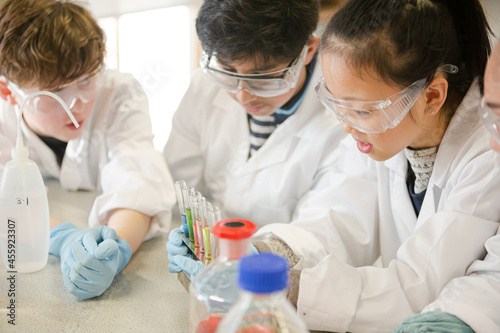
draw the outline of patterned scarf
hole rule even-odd
[[[438,146],[424,149],[416,150],[408,148],[405,149],[405,154],[408,160],[415,175],[414,191],[415,195],[420,193],[427,189],[428,184],[433,168],[437,154]]]

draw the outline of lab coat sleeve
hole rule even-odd
[[[465,276],[454,279],[443,289],[437,300],[426,307],[423,311],[440,311],[452,313],[461,319],[478,332],[500,332],[500,314],[498,310],[500,306],[500,231],[485,242],[485,247],[487,254],[484,260],[477,260],[470,266]],[[479,196],[477,205],[483,205],[483,211],[488,206],[492,208],[491,212],[498,212],[498,182],[495,192],[489,194],[488,185],[491,180],[488,176],[472,185],[485,189]],[[490,163],[494,160],[496,173],[500,174],[500,155],[490,151],[485,160]],[[482,170],[468,170],[471,172],[482,174]],[[481,142],[487,142],[488,136],[480,138]],[[490,218],[495,219],[494,215]]]
[[[458,277],[465,280],[464,275],[478,265],[476,260],[485,258],[485,242],[497,233],[500,210],[498,205],[492,206],[492,202],[497,198],[500,185],[500,169],[490,167],[496,156],[490,151],[475,154],[471,151],[470,155],[458,160],[464,167],[457,167],[444,187],[442,203],[438,211],[421,224],[400,246],[395,257],[386,268],[366,267],[355,268],[330,255],[316,266],[302,270],[299,289],[298,310],[311,329],[359,332],[377,332],[392,331],[404,318],[421,311],[427,305],[434,301],[451,280]],[[464,293],[463,305],[474,307],[475,300]],[[497,250],[497,243],[491,240],[489,251]],[[489,269],[498,275],[498,266],[489,265]],[[498,257],[490,255],[492,262],[497,263]],[[489,285],[486,280],[482,284]],[[491,283],[489,289],[495,287]]]
[[[174,180],[185,180],[188,185],[194,185],[201,193],[206,193],[205,187],[203,182],[204,158],[201,151],[200,136],[204,114],[202,109],[207,108],[211,105],[211,100],[203,97],[210,92],[204,90],[203,79],[203,71],[197,71],[194,76],[187,91],[173,117],[172,124],[172,128],[163,153]],[[207,103],[200,103],[200,100],[205,100]]]
[[[107,145],[107,163],[100,169],[100,179],[102,194],[96,199],[89,218],[91,226],[106,224],[112,209],[121,208],[131,209],[152,217],[152,221],[146,239],[156,236],[160,232],[167,232],[170,227],[172,209],[175,203],[175,197],[172,178],[160,152],[156,151],[153,145],[153,138],[146,95],[136,80],[132,78],[130,84],[118,84],[115,93],[111,106],[108,131],[103,144]]]
[[[351,137],[347,137],[325,162],[325,166],[320,169],[315,186],[302,197],[295,210],[291,225],[271,224],[263,227],[255,234],[254,239],[263,239],[271,237],[278,237],[287,243],[301,260],[295,268],[300,269],[314,266],[328,254],[332,254],[339,260],[355,266],[368,265],[374,262],[378,255],[378,230],[377,223],[372,222],[377,215],[377,186],[374,167],[374,163],[355,150],[355,143]],[[362,207],[362,209],[352,207]]]
[[[452,280],[444,287],[436,301],[426,306],[422,312],[435,311],[440,311],[450,313],[458,317],[469,325],[476,332],[487,332],[496,333],[500,332],[500,229],[496,235],[489,239],[485,244],[487,255],[484,260],[476,260],[469,268],[466,276],[456,278]]]
[[[390,332],[405,318],[423,309],[425,305],[431,302],[448,281],[455,277],[464,275],[467,268],[475,259],[484,256],[483,244],[498,223],[453,212],[443,211],[437,213],[405,241],[399,249],[397,256],[385,269],[369,266],[356,268],[339,261],[332,255],[328,256],[316,266],[302,271],[300,279],[299,296],[297,307],[299,314],[308,325],[309,329],[343,332]]]

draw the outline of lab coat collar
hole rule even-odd
[[[475,79],[451,120],[451,121],[444,135],[439,148],[430,182],[442,189],[448,173],[450,169],[450,164],[453,164],[456,156],[461,147],[468,141],[473,132],[482,126],[477,110],[481,96],[480,97],[479,85],[476,78]]]
[[[445,182],[451,165],[460,162],[455,160],[460,148],[467,142],[474,131],[481,126],[478,114],[476,110],[479,104],[480,96],[477,82],[474,81],[452,119],[441,142],[434,167],[420,212],[417,224],[415,224],[416,217],[414,213],[413,207],[408,206],[407,203],[411,204],[411,199],[406,200],[408,193],[405,182],[408,165],[406,158],[403,151],[383,163],[395,174],[395,179],[399,179],[399,185],[394,187],[400,188],[406,190],[399,194],[406,199],[398,203],[406,205],[405,209],[399,209],[402,207],[395,206],[394,211],[395,215],[400,217],[408,232],[412,232],[430,217],[437,210]]]
[[[417,217],[407,188],[406,179],[408,167],[407,159],[403,151],[383,163],[393,174],[392,178],[394,182],[392,185],[392,190],[394,195],[391,196],[391,204],[393,216],[396,221],[395,225],[399,226],[397,231],[400,239],[404,240],[412,234],[415,228],[417,221]]]

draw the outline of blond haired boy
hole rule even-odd
[[[23,113],[22,132],[24,141],[30,150],[30,158],[38,164],[44,176],[57,178],[66,190],[90,190],[102,193],[95,200],[89,218],[90,229],[80,229],[70,223],[63,223],[51,217],[50,253],[60,257],[65,287],[81,300],[102,294],[130,259],[132,253],[140,246],[144,239],[155,236],[161,230],[168,230],[171,217],[171,209],[175,202],[172,179],[161,155],[153,147],[147,99],[139,83],[130,75],[104,69],[104,33],[86,9],[68,1],[46,0],[7,0],[0,9],[0,74],[3,78],[0,83],[0,95],[3,99],[0,104],[0,171],[10,158],[10,150],[15,144],[17,119],[15,111],[27,94],[40,90],[55,92],[67,104],[80,126],[76,127],[60,106],[47,96],[32,99]]]

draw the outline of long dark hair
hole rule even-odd
[[[361,71],[368,68],[374,70],[383,81],[407,86],[420,79],[425,78],[431,80],[438,67],[444,64],[458,65],[459,73],[447,76],[449,85],[448,96],[445,106],[445,117],[449,120],[462,100],[475,77],[482,77],[491,49],[489,35],[491,31],[479,0],[351,0],[329,20],[322,39],[322,51],[340,55],[351,67]]]

